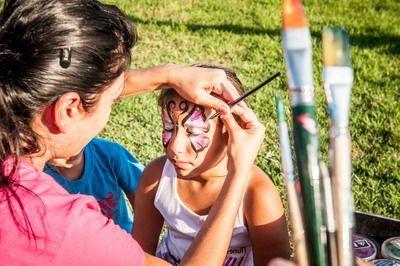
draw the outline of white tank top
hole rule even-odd
[[[184,205],[179,196],[177,190],[177,175],[174,167],[170,161],[166,160],[160,180],[157,192],[154,200],[154,204],[163,217],[168,230],[164,235],[157,251],[156,255],[178,266],[182,258],[193,241],[207,217],[207,215],[198,215]],[[250,239],[247,229],[244,223],[243,206],[243,200],[237,214],[235,221],[232,237],[224,264],[226,266],[253,265],[253,257]],[[206,264],[206,256],[204,259]]]

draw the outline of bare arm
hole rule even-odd
[[[266,265],[272,259],[277,257],[286,258],[290,258],[289,240],[284,211],[279,193],[270,179],[262,170],[253,165],[252,176],[249,183],[245,197],[244,208],[245,217],[252,244],[254,257],[254,265]]]
[[[170,88],[174,88],[181,96],[194,103],[212,108],[223,113],[229,112],[229,107],[225,102],[211,95],[211,92],[221,96],[225,101],[229,102],[237,98],[239,95],[234,87],[228,80],[224,71],[219,69],[214,69],[184,66],[168,64],[149,68],[134,70],[130,70],[125,73],[125,85],[120,98],[153,91],[157,89]],[[244,103],[239,104],[244,105]]]
[[[135,192],[129,192],[131,193],[127,193],[126,196],[129,201],[130,205],[131,203],[132,208],[134,208],[135,196]]]
[[[138,242],[145,252],[154,255],[156,250],[160,234],[164,221],[162,216],[154,206],[154,200],[158,187],[159,181],[165,160],[165,157],[160,157],[152,162],[144,169],[141,180],[136,191],[136,198],[134,207],[135,213],[135,220],[132,232],[132,235],[135,239]]]

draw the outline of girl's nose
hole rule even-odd
[[[175,135],[175,132],[174,132],[169,143],[168,148],[168,149],[174,157],[175,156],[184,154],[184,153],[186,149],[186,142],[185,137],[183,132],[178,132],[183,130],[181,128]]]

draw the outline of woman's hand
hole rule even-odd
[[[231,113],[229,112],[224,115],[221,115],[221,119],[227,128],[229,136],[228,145],[228,152],[229,160],[233,163],[235,167],[245,168],[249,168],[252,166],[264,137],[265,127],[258,121],[256,116],[248,107],[235,105],[231,110]],[[236,120],[232,113],[237,116]]]
[[[230,81],[228,80],[224,71],[220,69],[216,69],[197,67],[171,65],[168,78],[170,87],[174,88],[181,96],[194,103],[200,105],[212,108],[224,114],[230,111],[226,102],[231,102],[232,101],[239,97],[239,94]],[[211,93],[221,96],[225,101],[211,95]],[[244,102],[239,104],[240,105],[245,106]]]

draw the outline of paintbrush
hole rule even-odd
[[[301,185],[302,198],[303,198],[304,223],[309,263],[314,266],[322,266],[327,265],[327,255],[324,218],[324,209],[323,184],[320,176],[319,167],[319,139],[314,101],[312,53],[311,36],[306,17],[300,0],[284,0],[282,14],[282,33],[283,51],[289,84],[293,118],[294,142],[298,173]]]
[[[325,204],[325,214],[327,230],[327,243],[328,251],[329,266],[338,266],[338,256],[337,243],[336,228],[334,210],[334,205],[332,193],[332,185],[330,176],[327,167],[321,160],[319,164],[320,168],[320,171],[322,178],[324,190]]]
[[[281,154],[281,159],[282,169],[284,176],[285,185],[289,210],[289,217],[292,230],[295,254],[295,259],[298,266],[309,266],[307,255],[306,243],[305,238],[303,220],[299,195],[296,187],[300,187],[299,181],[295,178],[293,162],[287,123],[286,124],[284,105],[282,99],[276,94],[276,109],[278,121],[278,130]]]
[[[265,86],[266,85],[271,82],[279,76],[281,75],[281,72],[277,72],[277,73],[273,75],[266,80],[262,82],[253,88],[244,93],[244,94],[228,104],[229,107],[232,107],[238,103],[254,93]],[[207,117],[206,121],[213,119],[221,114],[220,112],[216,112],[208,118]]]
[[[323,53],[324,63],[323,74],[324,86],[327,99],[330,119],[330,128],[329,133],[330,137],[329,154],[332,184],[338,248],[338,261],[339,265],[344,266],[354,265],[352,241],[354,201],[351,188],[351,143],[348,125],[349,121],[350,103],[350,99],[353,80],[353,70],[351,67],[349,42],[347,34],[343,29],[337,28],[325,28],[323,32]]]

